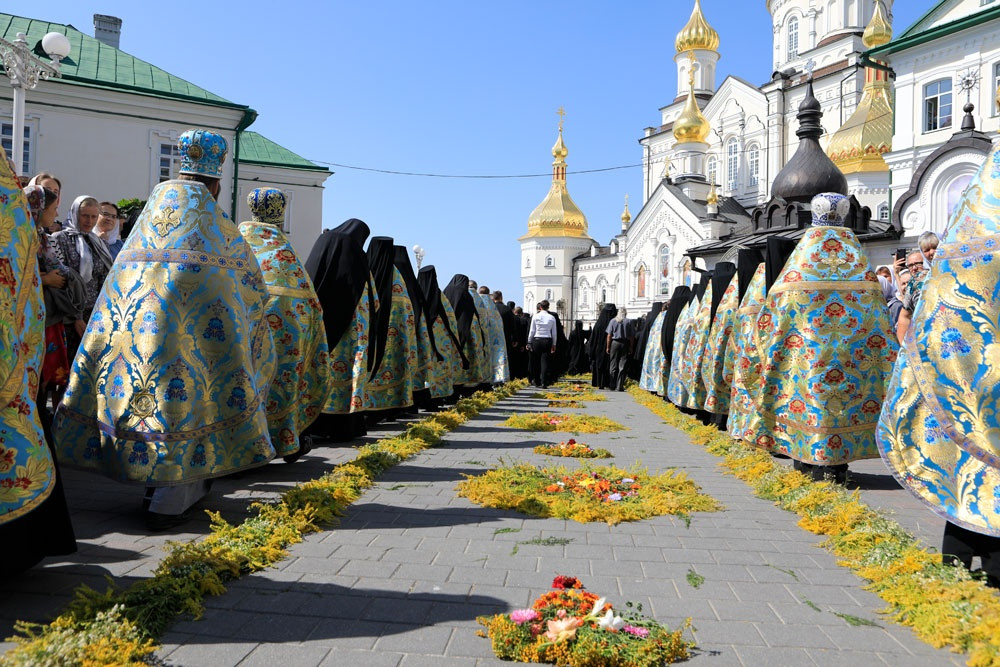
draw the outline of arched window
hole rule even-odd
[[[707,163],[707,178],[710,184],[717,182],[718,172],[718,160],[713,156],[708,158]]]
[[[952,123],[952,83],[950,77],[933,82],[924,86],[924,133],[950,127]]]
[[[735,138],[731,138],[726,145],[727,179],[727,187],[729,191],[736,191],[738,187],[739,165],[739,152],[738,143]]]
[[[659,256],[659,275],[660,283],[659,294],[668,294],[670,287],[670,260],[671,258],[670,249],[666,244],[660,247]]]
[[[970,175],[964,174],[954,179],[949,185],[947,189],[947,209],[948,217],[951,217],[958,205],[964,193],[972,179]]]
[[[788,22],[787,45],[788,59],[790,60],[797,57],[799,52],[799,34],[798,17],[791,17]]]
[[[530,257],[526,257],[525,260],[525,268],[531,269],[531,261]]]
[[[581,282],[581,283],[578,289],[579,294],[582,308],[586,309],[588,305],[588,295],[589,289],[586,282]]]
[[[526,311],[534,307],[535,300],[533,292],[527,292],[525,295],[525,302],[523,305],[523,309]]]
[[[646,295],[646,269],[644,265],[640,265],[637,272],[637,298],[644,298]]]
[[[553,268],[555,267],[555,263],[554,258],[550,255],[545,257],[545,268]]]
[[[890,218],[890,211],[889,206],[887,202],[883,202],[878,205],[877,211],[877,219],[881,221],[888,221]]]
[[[602,288],[601,293],[601,302],[603,303],[607,303],[607,290]]]
[[[545,292],[545,299],[551,301],[552,297],[553,297],[553,293],[551,289],[546,289]]]
[[[748,170],[747,179],[749,187],[757,187],[759,183],[760,163],[760,152],[757,144],[751,144],[747,150],[747,156]]]

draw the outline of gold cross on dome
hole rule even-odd
[[[563,122],[565,115],[564,107],[560,106],[557,111],[557,115],[560,117],[559,126],[559,131],[561,132],[563,128]]]
[[[625,197],[625,204],[626,208],[628,206],[629,196],[626,192]]]

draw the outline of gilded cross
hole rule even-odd
[[[561,132],[563,128],[563,122],[565,114],[564,108],[561,105],[557,111],[557,115],[560,117],[559,126],[559,131]]]

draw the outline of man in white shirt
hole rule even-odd
[[[531,319],[527,347],[533,359],[532,368],[537,370],[537,376],[529,379],[536,386],[547,388],[549,383],[548,370],[549,355],[555,353],[557,340],[556,319],[548,312],[549,303],[546,299],[539,304],[540,308]]]

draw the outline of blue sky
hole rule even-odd
[[[591,236],[604,244],[619,230],[624,194],[629,193],[633,217],[641,207],[642,187],[640,167],[574,176],[573,171],[639,164],[642,128],[659,124],[659,108],[673,100],[676,90],[674,38],[689,18],[693,0],[580,0],[564,2],[518,0],[503,2],[369,0],[352,2],[193,2],[181,0],[168,4],[107,0],[93,6],[74,0],[51,0],[25,13],[92,33],[92,13],[112,14],[123,18],[122,49],[231,100],[254,107],[261,115],[251,128],[311,160],[398,171],[474,175],[546,174],[536,178],[454,179],[395,176],[335,167],[324,195],[324,227],[354,216],[369,222],[374,234],[391,236],[406,247],[422,244],[443,285],[460,271],[520,302],[519,236],[525,232],[528,215],[548,191],[558,107],[564,106],[570,194],[588,217]],[[730,73],[760,85],[771,77],[771,23],[763,0],[702,0],[703,11],[721,38],[717,85]],[[894,8],[894,28],[898,34],[931,6],[933,0],[902,0]]]

